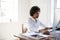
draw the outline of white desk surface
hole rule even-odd
[[[50,36],[48,35],[44,35],[41,33],[36,33],[32,32],[30,33],[26,33],[20,34],[16,37],[27,39],[31,39],[38,40],[44,38],[48,38]],[[30,35],[35,35],[33,34],[38,34],[40,36],[38,37],[33,37]]]

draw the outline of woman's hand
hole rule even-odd
[[[49,35],[50,34],[48,30],[48,28],[43,29],[40,30],[38,31],[44,34]]]

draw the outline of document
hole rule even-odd
[[[29,32],[31,33],[26,33],[22,34],[25,36],[29,36],[32,37],[30,36],[35,37],[48,37],[50,35],[46,35],[41,33]]]

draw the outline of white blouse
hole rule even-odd
[[[42,24],[37,18],[36,20],[31,17],[29,19],[28,17],[27,23],[26,21],[25,25],[27,28],[28,29],[27,32],[38,32],[39,29],[42,29],[46,27],[44,24]]]

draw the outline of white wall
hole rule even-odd
[[[60,19],[60,9],[56,9],[55,12],[55,16],[57,23]]]
[[[49,13],[51,13],[50,9],[51,11],[50,6],[50,2],[52,1],[48,0],[19,0],[18,4],[19,2],[18,6],[19,4],[18,11],[19,9],[18,14],[19,21],[16,23],[0,23],[0,39],[3,40],[13,40],[14,37],[13,36],[14,34],[18,34],[22,32],[22,25],[29,16],[29,11],[31,7],[31,6],[35,5],[38,5],[41,9],[41,14],[39,19],[47,26],[50,26],[50,18],[51,20],[50,16],[51,14]],[[36,3],[37,3],[38,4],[36,4]],[[33,4],[34,5],[32,5],[32,4]]]
[[[60,9],[55,9],[55,14],[54,25],[55,27],[57,25],[60,19]]]
[[[0,40],[13,40],[14,36],[12,35],[18,34],[18,30],[19,32],[18,27],[18,23],[0,23]]]

